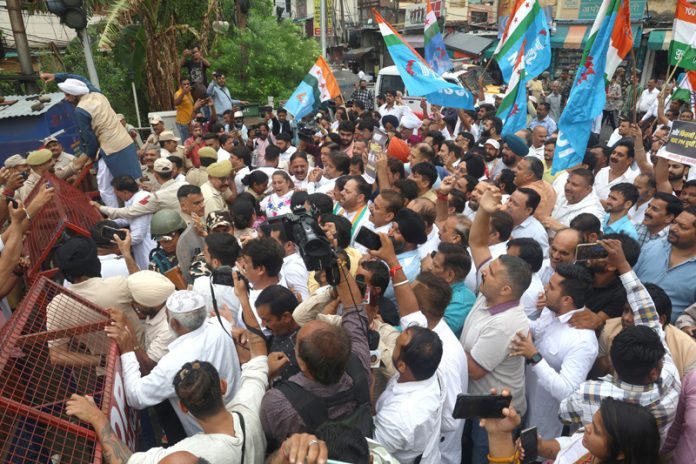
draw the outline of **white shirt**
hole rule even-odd
[[[388,233],[392,227],[393,222],[391,222],[382,226],[376,226],[370,221],[369,220],[367,224],[365,224],[368,228],[376,233],[381,233],[388,234]]]
[[[150,227],[152,214],[146,214],[129,220],[131,239],[132,237],[132,247],[133,257],[141,270],[148,270],[149,260],[149,255],[152,249],[156,248],[157,244],[151,237]],[[150,196],[150,193],[142,190],[139,190],[128,200],[123,204],[128,207]]]
[[[245,327],[242,316],[242,311],[240,302],[234,291],[233,287],[224,285],[214,284],[212,285],[217,305],[219,310],[224,305],[228,307],[233,315],[237,327]],[[209,312],[214,312],[211,290],[211,276],[200,276],[195,279],[191,290],[201,295],[205,298],[207,307]]]
[[[224,149],[225,148],[220,147],[217,152],[217,162],[228,160],[230,159],[231,155],[229,152]]]
[[[641,205],[635,204],[629,209],[628,214],[629,219],[634,226],[642,223],[645,216],[645,213],[651,201],[647,201]]]
[[[231,413],[234,421],[234,436],[219,433],[213,434],[200,433],[185,439],[167,448],[155,447],[143,452],[135,453],[127,460],[128,464],[156,464],[170,454],[181,451],[187,451],[198,457],[203,458],[212,463],[233,462],[243,464],[263,462],[265,454],[266,442],[259,416],[261,403],[268,384],[268,365],[266,356],[260,356],[252,359],[244,365],[240,383],[241,387],[230,403],[226,404],[225,408]],[[241,462],[243,443],[246,451],[244,463]],[[244,417],[244,429],[240,423],[238,413]]]
[[[538,272],[532,274],[532,278],[529,286],[520,299],[520,304],[528,318],[533,320],[538,318],[539,312],[537,309],[536,304],[539,298],[539,294],[544,292],[544,285]]]
[[[543,143],[540,147],[536,148],[533,145],[529,147],[529,150],[528,155],[536,158],[542,161],[544,160],[544,146]]]
[[[617,127],[612,133],[609,138],[607,142],[607,146],[609,147],[613,147],[615,143],[619,141],[623,136],[619,134],[619,130]]]
[[[558,417],[558,413],[560,402],[574,392],[586,378],[594,362],[598,352],[598,342],[594,331],[587,329],[576,329],[567,324],[573,314],[582,310],[577,310],[558,316],[546,307],[538,319],[529,323],[536,347],[543,359],[535,365],[528,365],[526,369],[526,389],[528,401],[528,423],[536,425],[539,433],[545,439],[552,439],[561,435],[563,425]]]
[[[383,117],[387,115],[391,115],[396,116],[399,121],[399,123],[404,115],[412,113],[409,107],[405,105],[398,105],[394,104],[391,108],[387,108],[387,104],[386,103],[380,107],[379,107],[378,111],[381,117]]]
[[[577,216],[582,213],[588,213],[593,215],[599,219],[600,223],[603,221],[605,212],[597,196],[593,191],[576,204],[569,204],[565,195],[559,197],[553,210],[551,216],[565,226],[569,227],[571,221]]]
[[[130,275],[124,258],[120,255],[112,254],[102,255],[98,256],[101,263],[101,274],[102,278],[105,278],[121,276],[126,278]]]
[[[173,384],[173,380],[183,364],[197,360],[208,361],[216,367],[221,378],[227,379],[228,387],[223,399],[225,403],[230,402],[239,388],[240,366],[234,343],[230,337],[223,329],[217,319],[207,319],[200,328],[179,337],[169,345],[169,353],[163,356],[153,370],[142,378],[135,353],[129,352],[121,355],[122,368],[127,404],[136,409],[143,409],[168,399],[178,416],[188,436],[203,431],[192,416],[182,411]],[[230,326],[223,320],[228,332]]]
[[[639,98],[637,104],[637,110],[640,112],[648,112],[660,93],[660,89],[654,88],[651,92],[648,88],[644,89]]]
[[[286,151],[280,153],[279,158],[279,165],[283,165],[287,166],[289,162],[291,157],[297,150],[297,148],[293,146],[289,146]]]
[[[465,421],[460,419],[454,419],[452,415],[458,395],[462,393],[466,394],[468,387],[468,366],[466,356],[460,342],[446,323],[442,318],[432,330],[440,337],[443,347],[443,353],[437,371],[442,383],[442,388],[444,392],[444,401],[442,411],[440,450],[442,455],[442,463],[453,464],[459,464],[461,459],[461,437]],[[422,312],[418,311],[401,318],[401,327],[405,328],[414,324],[427,328],[427,321]]]
[[[280,272],[287,284],[287,287],[294,293],[299,293],[303,301],[307,299],[309,296],[308,282],[309,274],[305,264],[302,258],[298,252],[292,254],[284,257],[282,267]]]
[[[323,176],[318,182],[309,182],[307,187],[307,191],[309,194],[316,193],[323,193],[327,194],[334,189],[336,179],[327,179]]]
[[[244,192],[245,187],[242,183],[242,179],[250,173],[250,170],[248,166],[245,166],[237,172],[234,178],[235,185],[238,193]]]
[[[441,462],[441,455],[439,447],[440,434],[435,432],[440,430],[443,405],[443,394],[439,384],[438,373],[426,380],[398,383],[399,374],[391,378],[376,404],[375,429],[374,439],[383,445],[388,452],[402,464],[411,464],[422,453],[421,464],[436,464]]]
[[[142,323],[145,329],[145,349],[148,356],[153,361],[158,362],[168,351],[169,344],[175,340],[176,336],[170,329],[165,309],[161,309],[152,317],[147,317]]]
[[[549,244],[548,235],[543,225],[533,216],[529,216],[521,223],[519,225],[514,227],[511,233],[511,238],[530,238],[536,241],[541,247],[544,258],[549,257]]]
[[[599,199],[607,199],[609,194],[610,188],[615,185],[621,183],[633,183],[636,177],[640,175],[640,171],[635,171],[629,168],[620,176],[609,182],[609,173],[610,167],[608,166],[600,170],[595,178],[594,186],[594,190]]]
[[[433,225],[431,232],[427,235],[427,239],[425,243],[419,246],[418,248],[420,255],[421,260],[432,253],[430,252],[436,251],[440,243],[439,229],[435,223]]]
[[[303,190],[307,190],[309,182],[306,176],[304,180],[299,180],[293,175],[291,178],[293,182],[295,191]]]

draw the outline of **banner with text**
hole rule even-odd
[[[679,163],[696,166],[696,122],[674,121],[672,124],[672,129],[669,136],[667,144],[661,148],[657,155]]]

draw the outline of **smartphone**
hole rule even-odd
[[[11,196],[5,195],[5,197],[7,204],[12,204],[12,207],[16,209],[17,207],[18,209],[19,205],[15,198]]]
[[[582,244],[577,245],[576,252],[576,261],[585,261],[593,259],[600,259],[605,258],[609,255],[607,251],[601,244],[594,242],[596,243]]]
[[[531,427],[521,432],[520,437],[521,445],[524,450],[524,458],[521,462],[521,464],[527,464],[535,462],[538,456],[538,435],[536,427]]]
[[[452,415],[456,419],[496,418],[503,418],[504,416],[502,412],[503,408],[509,407],[512,397],[499,395],[473,395],[459,394]]]
[[[102,239],[106,240],[113,241],[113,236],[116,235],[118,236],[120,240],[125,240],[126,236],[126,232],[122,230],[106,226],[105,225],[102,229]]]
[[[361,245],[370,250],[378,250],[381,246],[381,242],[380,237],[378,234],[364,226],[361,226],[355,238],[355,242]]]

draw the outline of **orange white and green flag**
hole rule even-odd
[[[677,4],[673,26],[673,39],[670,44],[669,53],[669,60],[671,65],[678,66],[691,70],[696,70],[696,3],[690,3],[686,0],[677,0]]]

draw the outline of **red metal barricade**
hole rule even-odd
[[[137,416],[127,407],[117,346],[106,337],[103,329],[108,322],[107,312],[44,277],[40,277],[31,288],[11,319],[0,331],[0,463],[22,463],[85,464],[102,462],[102,453],[94,432],[89,425],[65,414],[65,402],[74,393],[90,395],[108,417],[115,432],[134,450]],[[85,365],[84,358],[90,356],[98,362],[90,366]],[[62,356],[52,356],[50,350],[61,350]]]
[[[80,235],[90,236],[89,230],[91,226],[102,219],[100,213],[89,204],[90,199],[87,194],[50,173],[45,173],[31,192],[26,201],[27,205],[35,198],[39,190],[45,187],[46,182],[50,182],[55,188],[55,193],[52,201],[47,204],[32,218],[31,225],[24,243],[24,253],[30,257],[31,266],[27,272],[27,277],[30,283],[34,281],[41,275],[52,277],[56,271],[52,261],[52,255],[55,247],[71,236]]]

